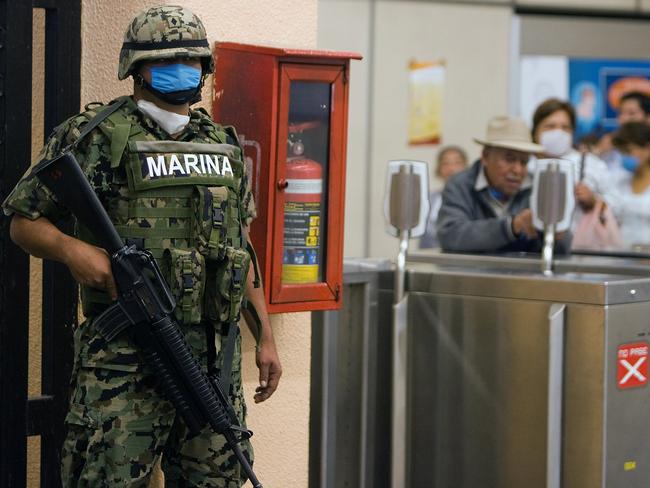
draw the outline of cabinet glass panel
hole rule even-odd
[[[297,284],[316,283],[324,281],[327,210],[326,194],[329,157],[329,147],[331,100],[331,84],[320,82],[291,81],[288,121],[287,158],[285,164],[285,177],[287,184],[284,194],[284,225],[282,279],[283,284]]]

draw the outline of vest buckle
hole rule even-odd
[[[222,226],[223,224],[223,212],[222,208],[216,207],[214,209],[213,207],[212,218],[212,222],[213,228],[218,228]]]
[[[239,288],[241,285],[242,281],[243,271],[241,267],[234,267],[233,269],[232,278],[232,282],[235,288]]]
[[[190,273],[184,273],[182,274],[183,284],[183,288],[185,293],[191,293],[193,290],[193,275]]]

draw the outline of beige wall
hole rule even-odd
[[[458,6],[447,4],[399,1],[383,2],[377,3],[374,70],[372,76],[375,84],[373,102],[371,170],[371,191],[369,219],[371,223],[369,256],[395,256],[398,249],[398,240],[388,237],[384,229],[383,208],[386,162],[392,159],[410,159],[433,161],[435,148],[430,146],[410,148],[407,144],[408,83],[407,74],[408,61],[413,58],[421,60],[444,59],[447,66],[442,116],[444,144],[459,144],[467,150],[471,157],[478,157],[479,147],[472,141],[472,137],[483,135],[488,119],[495,115],[508,113],[508,94],[511,12],[509,7]]]
[[[529,5],[547,7],[580,8],[603,9],[630,10],[635,10],[637,7],[637,0],[516,0],[515,3],[519,5]]]
[[[318,27],[318,48],[356,52],[361,53],[364,59],[360,61],[352,61],[350,69],[349,122],[346,178],[345,231],[344,255],[348,257],[364,256],[366,243],[361,233],[365,226],[367,199],[368,195],[364,184],[368,167],[368,152],[369,134],[368,125],[370,114],[369,86],[372,9],[371,3],[366,0],[321,0],[319,4]]]
[[[249,426],[255,433],[256,471],[265,486],[299,488],[308,486],[308,436],[311,321],[309,313],[273,315],[272,322],[284,370],[281,386],[272,399],[261,405],[255,405],[252,399],[258,376],[255,364],[254,345],[249,334],[245,332],[244,373],[245,390],[249,406]],[[203,18],[211,41],[224,40],[308,48],[316,46],[317,0],[239,0],[188,0],[182,3]],[[81,105],[94,101],[107,101],[131,91],[131,80],[119,82],[117,78],[117,63],[124,30],[132,17],[139,10],[163,3],[174,4],[179,2],[169,2],[138,0],[82,0],[82,42]],[[30,395],[40,392],[40,320],[39,261],[32,264],[32,316],[30,320],[31,358]],[[33,89],[35,104],[34,135],[42,131],[42,119],[38,116],[43,83],[38,74],[42,61],[42,50],[35,49],[34,70],[36,74]],[[34,438],[30,440],[29,465],[29,486],[37,486],[38,472],[38,439]],[[35,34],[42,44],[43,21],[41,14],[37,12],[34,27]],[[204,94],[204,106],[210,107],[211,94],[208,86]],[[35,140],[35,147],[41,145]]]
[[[472,136],[483,135],[489,116],[508,113],[511,12],[510,6],[480,6],[418,1],[384,0],[375,3],[375,21],[367,20],[371,1],[321,0],[319,15],[319,47],[341,49],[346,45],[367,55],[362,65],[353,65],[351,82],[350,129],[348,155],[348,180],[346,210],[346,256],[394,256],[397,252],[398,241],[384,231],[383,204],[386,165],[390,159],[414,159],[432,162],[437,148],[432,146],[410,148],[407,144],[408,82],[408,61],[413,58],[421,60],[444,59],[448,63],[443,108],[443,124],[444,144],[458,144],[467,149],[472,158],[478,156],[479,148],[472,140]],[[371,101],[365,98],[368,93],[372,94]]]
[[[160,1],[134,0],[113,0],[109,1],[97,0],[83,0],[81,29],[82,35],[81,86],[81,106],[94,101],[100,101],[107,102],[126,93],[131,93],[132,82],[128,80],[120,82],[117,78],[117,71],[119,54],[124,33],[129,22],[135,13],[145,8],[165,3]]]
[[[44,120],[44,66],[45,28],[45,13],[43,9],[34,9],[32,27],[34,34],[32,53],[32,143],[31,161],[35,162],[43,142]],[[42,354],[41,339],[42,335],[41,322],[41,301],[42,263],[40,259],[30,257],[29,325],[28,360],[29,364],[28,379],[28,396],[36,396],[41,394],[41,376]],[[27,486],[37,486],[40,478],[40,436],[28,437],[27,470]]]
[[[628,58],[646,59],[650,58],[650,22],[646,20],[596,19],[557,17],[531,15],[521,17],[521,43],[520,50],[522,55],[559,55],[574,57]]]
[[[547,0],[428,0],[429,2],[448,3],[475,5],[481,3],[486,4],[510,6],[515,5],[551,8],[562,8],[581,9],[604,10],[631,11],[637,11],[641,8],[648,8],[649,0]]]

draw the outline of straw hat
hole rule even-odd
[[[530,153],[539,153],[544,151],[543,146],[533,143],[530,132],[524,121],[518,118],[513,118],[505,116],[499,116],[493,118],[489,121],[485,139],[474,138],[474,141],[482,145],[503,148]]]

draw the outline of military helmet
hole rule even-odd
[[[179,57],[197,57],[201,59],[204,73],[212,73],[214,69],[214,64],[207,37],[205,27],[199,18],[188,9],[180,6],[159,6],[140,12],[131,22],[125,33],[124,39],[120,55],[118,78],[122,80],[133,74],[138,63],[143,61]]]

